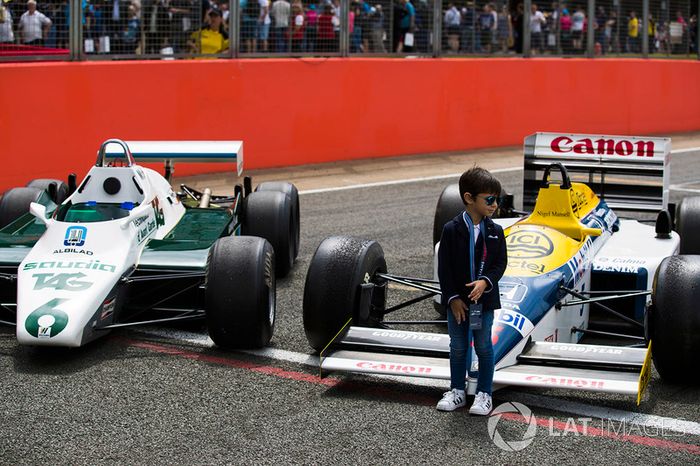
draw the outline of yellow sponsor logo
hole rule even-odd
[[[640,372],[638,389],[637,404],[639,405],[646,389],[651,379],[651,364],[652,356],[651,349],[652,343],[650,340],[647,350],[641,372]]]

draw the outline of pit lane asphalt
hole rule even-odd
[[[542,421],[530,446],[519,452],[501,451],[490,439],[485,418],[471,417],[464,411],[438,414],[433,407],[442,390],[361,376],[336,374],[321,383],[312,369],[298,364],[231,352],[125,329],[83,348],[71,350],[29,348],[16,345],[13,330],[0,331],[0,464],[192,464],[347,463],[372,464],[432,463],[551,464],[613,463],[699,464],[700,436],[636,429],[624,440],[565,432],[561,426],[582,416],[533,407],[532,412]],[[390,272],[427,277],[432,276],[432,220],[436,200],[444,185],[457,180],[446,179],[301,195],[302,238],[299,258],[290,277],[278,281],[278,317],[272,347],[310,355],[303,331],[301,313],[304,280],[311,256],[323,237],[342,234],[375,239],[383,246]],[[525,392],[587,404],[700,422],[700,388],[666,385],[654,374],[648,399],[637,409],[632,401],[617,395],[574,393],[557,390],[506,389],[495,393],[495,406]],[[700,153],[673,158],[672,184],[700,181]],[[522,440],[526,424],[502,419],[498,424],[499,433],[507,440]],[[498,174],[507,190],[522,192],[520,171]],[[435,317],[432,308],[427,302],[402,316]],[[415,296],[409,290],[391,289],[390,301]],[[184,330],[204,333],[203,329],[192,325]],[[672,201],[685,193],[674,191]],[[588,425],[603,426],[599,420]],[[607,423],[612,430],[621,426]]]

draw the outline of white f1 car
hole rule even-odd
[[[509,264],[499,284],[502,306],[496,312],[492,334],[496,364],[494,384],[562,388],[636,395],[638,404],[651,375],[651,355],[662,378],[672,381],[698,380],[695,357],[700,351],[700,286],[700,257],[689,254],[699,254],[700,198],[686,198],[675,210],[675,221],[669,210],[668,195],[670,139],[537,133],[525,139],[524,209],[517,217],[495,219],[505,230]],[[387,374],[449,379],[449,338],[446,334],[396,330],[392,326],[431,324],[444,321],[387,321],[385,315],[425,299],[441,297],[438,281],[388,274],[381,245],[373,241],[333,236],[321,242],[309,266],[304,295],[304,328],[310,345],[321,354],[321,370]],[[434,230],[435,258],[443,225],[464,209],[456,184],[445,188],[436,207]],[[385,306],[389,282],[425,291],[424,295],[389,307]],[[624,212],[657,213],[653,226],[642,221],[617,217]],[[581,337],[614,338],[616,345],[581,344]],[[474,393],[478,361],[472,353],[468,388]],[[560,182],[550,180],[551,173],[561,173]],[[616,310],[607,305],[608,300],[618,302]]]
[[[223,347],[257,347],[267,345],[273,333],[276,308],[276,276],[285,276],[293,265],[299,246],[299,203],[297,189],[289,183],[262,183],[252,193],[250,177],[236,187],[234,197],[212,196],[208,189],[201,193],[182,185],[182,193],[174,193],[169,182],[174,162],[236,162],[240,176],[243,164],[241,141],[124,142],[110,139],[101,145],[96,163],[78,187],[72,174],[67,185],[57,180],[36,180],[25,187],[6,191],[0,202],[0,323],[15,325],[18,343],[29,345],[77,347],[104,335],[113,328],[205,318],[212,341]],[[135,161],[165,161],[167,179],[153,170],[136,165]]]

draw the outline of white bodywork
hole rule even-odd
[[[89,172],[79,187],[54,213],[53,218],[46,218],[44,205],[32,204],[30,211],[46,225],[46,231],[19,265],[17,277],[17,341],[22,344],[77,347],[107,332],[94,328],[110,325],[114,316],[119,280],[137,267],[144,248],[150,239],[162,239],[178,224],[186,210],[166,179],[156,171],[133,164],[135,160],[164,161],[169,170],[175,161],[216,162],[235,162],[242,171],[242,141],[146,141],[127,143],[117,140],[109,140],[103,144],[98,155],[98,162]],[[124,207],[128,216],[108,220],[58,221],[56,211],[70,203],[92,206],[108,205]],[[126,157],[126,166],[113,166],[108,160]],[[118,189],[110,189],[104,182],[110,178],[118,180]]]

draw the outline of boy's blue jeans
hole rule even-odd
[[[450,339],[450,354],[451,388],[464,390],[467,368],[471,362],[469,319],[467,314],[467,320],[458,325],[448,305],[447,310],[448,332]],[[472,330],[475,348],[479,365],[477,388],[477,392],[483,392],[491,395],[495,365],[491,334],[494,317],[494,310],[484,310],[482,314],[482,330]]]

